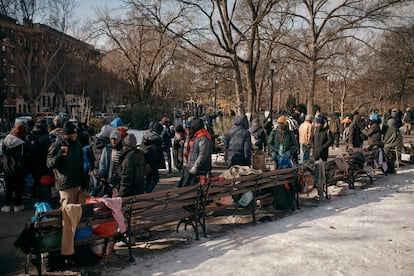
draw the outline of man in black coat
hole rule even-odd
[[[311,138],[311,144],[313,148],[313,158],[316,160],[322,159],[323,161],[327,161],[329,154],[329,148],[333,143],[333,137],[329,130],[328,122],[327,121],[325,117],[321,116],[321,117],[317,119],[314,134]]]

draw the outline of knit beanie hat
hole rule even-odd
[[[115,139],[119,140],[121,139],[121,135],[119,131],[117,130],[113,130],[110,135],[110,139]]]
[[[286,125],[287,124],[287,120],[285,116],[281,116],[277,119],[277,123],[280,123]]]
[[[194,132],[196,132],[203,128],[204,128],[204,124],[202,120],[199,118],[198,117],[194,118],[191,122],[191,126]]]
[[[25,139],[27,133],[26,128],[24,124],[19,124],[15,125],[11,132],[12,135],[19,138],[23,140]]]
[[[395,120],[391,118],[391,120],[390,118],[387,122],[388,127],[394,127],[395,125]]]
[[[158,122],[154,124],[152,128],[152,130],[158,134],[161,134],[162,130],[163,132],[164,127]]]
[[[71,134],[76,133],[76,128],[74,124],[70,121],[68,121],[64,124],[63,129],[63,133],[64,135],[68,135]]]
[[[123,140],[123,145],[129,148],[133,148],[136,147],[137,143],[137,141],[136,137],[133,133],[129,133]]]
[[[312,115],[309,114],[305,116],[305,121],[312,121]]]

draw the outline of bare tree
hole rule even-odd
[[[386,21],[390,19],[392,8],[400,6],[409,1],[399,0],[370,1],[354,0],[332,1],[322,0],[296,0],[297,6],[289,11],[288,15],[293,17],[296,31],[287,36],[279,43],[297,53],[301,57],[308,68],[310,83],[306,96],[308,113],[313,113],[315,96],[316,81],[324,62],[328,59],[338,54],[331,45],[337,41],[343,39],[352,39],[365,43],[361,35],[361,31],[366,32],[370,29],[382,29],[386,28]],[[327,51],[328,47],[332,51]]]
[[[178,40],[173,38],[167,31],[166,27],[161,25],[153,25],[142,11],[135,6],[130,6],[130,13],[123,18],[119,18],[111,15],[108,10],[101,9],[97,11],[97,19],[90,29],[90,38],[104,38],[107,42],[107,54],[111,55],[115,54],[119,59],[116,67],[113,63],[110,69],[121,79],[129,82],[135,91],[137,102],[143,103],[145,102],[150,103],[154,85],[157,79],[172,61],[178,45]],[[170,25],[174,20],[174,18],[170,18]]]
[[[208,64],[221,70],[232,69],[233,73],[238,114],[245,110],[251,112],[255,109],[256,93],[256,74],[261,55],[260,25],[278,1],[274,0],[250,1],[241,2],[237,1],[230,2],[225,0],[202,1],[198,0],[176,0],[175,12],[176,18],[180,16],[182,20],[176,24],[168,26],[169,30],[184,41],[182,47]],[[155,1],[131,0],[130,2],[145,10],[157,21],[167,26],[154,11],[154,7],[163,1]],[[247,106],[243,106],[241,96],[247,89]],[[243,85],[245,79],[246,85]]]

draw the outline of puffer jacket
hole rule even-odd
[[[251,165],[252,146],[250,133],[248,130],[248,120],[246,115],[240,115],[235,118],[233,123],[234,127],[229,130],[225,136],[224,143],[225,147],[228,151],[227,160],[227,165],[230,167],[234,165],[249,166]]]
[[[87,181],[86,173],[83,168],[83,164],[82,145],[77,141],[72,141],[65,139],[58,138],[50,147],[48,151],[47,162],[47,167],[53,170],[55,177],[55,185],[57,190],[64,190],[70,188],[81,187],[85,188]],[[68,151],[66,156],[63,156],[62,153],[61,146],[68,146]]]
[[[156,132],[150,129],[145,132],[142,139],[141,148],[144,153],[146,161],[152,168],[162,168],[165,166],[164,162],[164,158],[162,150],[162,141],[160,135]]]
[[[190,174],[199,175],[205,175],[210,172],[211,168],[211,155],[213,151],[213,144],[211,135],[204,127],[196,132],[192,138],[193,140],[190,150],[188,160],[188,169]]]
[[[122,197],[143,194],[145,190],[145,181],[144,177],[145,173],[145,163],[146,165],[144,154],[141,150],[134,148],[130,148],[121,154],[120,159],[120,164],[118,168],[119,184],[119,196]]]

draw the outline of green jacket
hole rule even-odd
[[[268,147],[273,153],[273,157],[276,161],[281,155],[281,153],[288,155],[289,157],[297,151],[298,145],[297,140],[293,132],[291,131],[286,127],[284,130],[283,136],[282,137],[282,132],[280,128],[277,128],[272,131],[269,136],[268,141]],[[281,150],[280,147],[281,143],[283,147]]]

